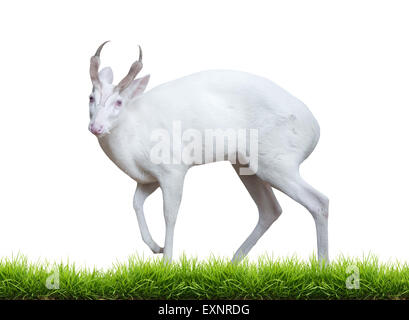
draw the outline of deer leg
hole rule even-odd
[[[237,165],[233,165],[241,180],[256,204],[259,211],[259,219],[255,228],[236,252],[231,262],[238,262],[248,254],[248,253],[261,237],[268,229],[271,225],[281,214],[282,210],[273,192],[272,188],[268,185],[256,175],[239,175],[239,168]]]
[[[316,190],[303,180],[300,176],[298,170],[286,170],[275,176],[271,176],[266,179],[272,186],[286,194],[294,200],[304,206],[311,214],[315,222],[317,238],[318,258],[321,262],[328,262],[328,219],[329,201],[327,197]]]
[[[153,240],[146,223],[143,207],[145,201],[147,197],[153,193],[158,187],[160,183],[154,182],[156,183],[144,184],[138,184],[134,195],[133,204],[136,214],[141,234],[143,240],[149,247],[154,253],[162,253],[163,249]]]
[[[183,188],[183,184],[184,176],[179,176],[175,177],[166,177],[163,182],[160,183],[160,188],[161,186],[163,196],[164,216],[166,229],[164,251],[164,260],[168,262],[172,262],[174,232],[176,221],[177,216],[182,196]]]

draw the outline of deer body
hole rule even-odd
[[[258,134],[256,161],[249,160],[248,166],[253,174],[240,175],[240,163],[233,163],[233,167],[258,207],[259,220],[254,230],[234,255],[233,261],[237,261],[244,257],[281,213],[281,209],[272,191],[272,187],[280,190],[307,208],[315,220],[317,231],[318,255],[320,259],[328,259],[327,221],[328,217],[328,199],[305,182],[299,175],[299,166],[313,150],[319,139],[319,126],[312,114],[303,103],[267,79],[243,72],[222,70],[204,71],[169,82],[143,93],[149,77],[127,80],[120,90],[112,86],[112,71],[105,69],[93,75],[91,61],[91,76],[94,86],[90,107],[91,114],[90,129],[96,135],[103,150],[116,165],[138,183],[134,198],[134,206],[143,239],[155,253],[163,252],[166,259],[172,258],[174,228],[182,194],[184,177],[189,168],[194,165],[216,161],[213,157],[209,158],[204,157],[203,161],[158,163],[152,162],[152,151],[157,143],[152,137],[158,132],[175,132],[175,123],[179,123],[181,132],[192,129],[203,138],[209,129],[222,130],[256,129]],[[143,203],[158,187],[162,188],[166,229],[165,245],[162,249],[151,237],[144,217]],[[179,145],[180,149],[169,149],[169,160],[180,159],[179,152],[192,141],[173,134],[171,143]],[[244,155],[236,144],[233,149],[223,149],[223,159]],[[202,139],[200,143],[205,150],[209,141]],[[100,56],[98,51],[94,58]],[[247,145],[244,153],[249,151]]]

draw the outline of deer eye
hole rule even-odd
[[[94,97],[93,96],[89,96],[89,102],[92,103],[94,102]]]
[[[122,101],[121,100],[117,100],[115,103],[116,106],[118,107],[122,106]]]

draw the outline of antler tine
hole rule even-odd
[[[100,57],[100,54],[102,49],[106,43],[110,42],[110,40],[103,42],[98,48],[94,56],[99,57]]]
[[[142,50],[140,45],[138,45],[139,51],[139,57],[138,61],[142,63]]]

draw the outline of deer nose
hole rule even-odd
[[[93,134],[98,135],[102,133],[104,129],[103,125],[100,125],[93,123],[90,128],[90,130]]]

